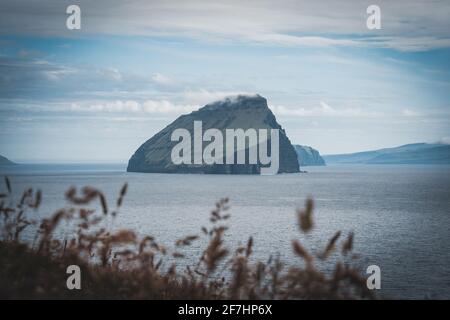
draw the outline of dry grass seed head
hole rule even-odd
[[[302,231],[306,233],[312,230],[313,226],[313,212],[314,204],[312,199],[310,198],[309,197],[306,201],[305,209],[303,210],[299,210],[297,211],[298,217],[298,223],[301,231]]]
[[[351,252],[353,248],[353,244],[354,234],[353,232],[350,232],[346,240],[343,244],[342,247],[342,253],[345,255],[350,252]]]
[[[292,243],[293,249],[295,254],[302,258],[307,264],[307,266],[311,266],[313,261],[313,258],[308,252],[300,243],[298,240],[293,240]]]

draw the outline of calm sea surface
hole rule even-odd
[[[361,254],[358,264],[364,269],[373,263],[381,268],[382,294],[388,297],[411,298],[450,298],[450,166],[346,166],[306,167],[308,173],[271,176],[194,175],[125,173],[124,166],[106,165],[57,166],[53,165],[28,165],[11,168],[0,168],[0,173],[10,177],[17,198],[25,187],[34,187],[43,190],[43,204],[37,216],[47,216],[57,209],[67,205],[63,193],[70,186],[93,186],[103,190],[112,206],[123,183],[129,182],[129,191],[121,211],[110,227],[117,228],[131,228],[143,235],[152,235],[171,248],[174,241],[182,236],[199,233],[202,226],[208,226],[210,212],[217,200],[227,196],[230,200],[230,229],[227,233],[226,243],[231,246],[245,243],[249,236],[253,236],[255,241],[255,258],[266,260],[271,255],[278,255],[288,264],[300,263],[291,253],[291,240],[297,238],[304,244],[317,250],[322,249],[335,231],[342,230],[345,236],[349,231],[355,231],[355,252]],[[315,218],[316,226],[312,234],[306,237],[297,231],[295,210],[302,207],[307,196],[312,196],[316,202]],[[198,240],[193,246],[187,249],[188,264],[198,257],[205,243]],[[70,236],[63,226],[60,236]],[[0,191],[6,187],[1,182]]]

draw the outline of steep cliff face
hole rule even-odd
[[[300,167],[301,166],[325,166],[326,164],[324,160],[321,156],[319,152],[311,147],[307,146],[298,145],[294,145],[295,150],[297,154]]]
[[[6,166],[15,165],[15,163],[11,161],[5,157],[4,157],[0,155],[0,165],[2,166]]]
[[[211,128],[215,128],[221,131],[225,138],[225,129],[279,129],[279,168],[278,173],[290,173],[299,171],[296,153],[284,130],[277,122],[274,115],[267,106],[267,100],[259,95],[251,96],[241,96],[230,97],[207,105],[197,111],[181,116],[165,128],[141,145],[129,161],[127,171],[134,172],[186,173],[246,174],[258,174],[263,166],[259,163],[251,164],[248,160],[248,149],[246,149],[246,160],[245,164],[195,164],[174,164],[171,158],[172,149],[179,141],[171,141],[172,131],[181,128],[187,129],[194,138],[194,121],[201,121],[203,132]],[[209,142],[203,142],[203,149]]]

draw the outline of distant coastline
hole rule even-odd
[[[392,148],[386,148],[375,150],[344,154],[320,155],[319,151],[310,147],[295,145],[294,146],[299,159],[300,168],[309,166],[340,165],[444,165],[450,165],[450,145],[442,144],[414,143]],[[81,163],[71,162],[46,162],[38,161],[34,162],[30,160],[19,163],[14,162],[4,157],[0,156],[0,168],[2,173],[8,172],[15,173],[36,171],[37,172],[57,172],[100,171],[107,171],[122,172],[126,171],[127,164],[126,161],[120,162],[85,162]],[[302,159],[299,153],[305,151],[304,148],[308,148],[310,157]]]
[[[325,155],[322,156],[325,160],[327,164],[403,164],[450,164],[450,145],[437,143],[433,144],[427,143],[415,143],[392,148],[387,148],[369,151],[345,154]]]

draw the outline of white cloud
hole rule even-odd
[[[308,108],[290,108],[283,106],[270,106],[271,110],[277,115],[281,116],[308,117],[378,117],[383,115],[378,112],[372,112],[363,110],[359,108],[346,108],[338,109],[332,107],[326,103],[321,101],[320,106],[316,107]]]
[[[176,82],[174,80],[167,76],[163,75],[159,73],[154,73],[151,77],[152,81],[157,84],[162,85],[172,85]]]
[[[56,68],[57,67],[52,66],[53,69],[47,70],[43,70],[42,72],[45,78],[48,80],[53,82],[60,81],[78,72],[76,69],[64,66]]]
[[[363,46],[364,43],[350,39],[336,39],[324,37],[312,36],[295,36],[284,34],[280,34],[273,33],[269,34],[256,34],[248,36],[250,41],[268,44],[272,44],[286,46],[308,46],[317,47],[340,46]]]
[[[71,104],[69,110],[75,112],[90,112],[105,113],[103,112],[112,113],[135,113],[148,114],[171,115],[176,115],[190,112],[198,109],[199,107],[195,105],[183,104],[174,104],[166,100],[147,100],[140,102],[133,100],[117,100],[113,101],[91,102],[75,102]]]
[[[408,110],[407,108],[402,110],[402,114],[407,117],[417,117],[421,115],[421,114],[416,111],[409,109]]]
[[[87,103],[71,103],[71,111],[92,112],[137,112],[141,110],[139,103],[135,101],[129,100],[125,101],[119,100],[109,102],[101,103],[95,103],[91,104]]]
[[[143,110],[148,113],[171,114],[179,114],[191,112],[198,109],[198,106],[192,105],[174,104],[166,100],[157,101],[153,100],[148,100],[143,103]]]
[[[253,95],[256,93],[233,91],[212,91],[201,89],[202,90],[191,91],[189,90],[184,92],[184,97],[187,103],[202,106],[215,101],[221,100],[227,97],[241,95]]]

